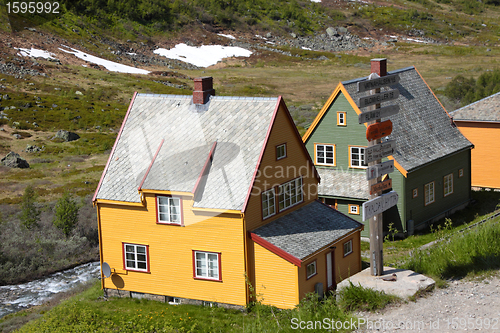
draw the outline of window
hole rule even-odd
[[[286,183],[279,186],[279,210],[281,211],[299,203],[303,201],[302,184],[302,178],[299,177],[291,181]]]
[[[444,195],[445,197],[453,193],[453,172],[452,174],[446,175],[443,180],[444,186]]]
[[[463,169],[459,169],[458,177],[461,178],[459,177],[463,177],[464,171]]]
[[[316,261],[313,261],[313,262],[307,265],[306,268],[307,279],[311,278],[312,277],[317,274],[316,263]]]
[[[352,240],[351,240],[347,241],[347,242],[343,244],[344,256],[344,257],[350,254],[351,252],[352,254]]]
[[[205,279],[221,281],[220,260],[220,253],[209,252],[193,251],[194,261],[194,277],[200,279]]]
[[[365,168],[368,166],[365,162],[365,147],[362,147],[350,146],[350,167],[355,168]]]
[[[359,205],[351,204],[348,205],[349,209],[349,214],[352,214],[359,215]]]
[[[418,197],[418,188],[416,188],[412,190],[412,198],[414,198]]]
[[[275,214],[275,194],[274,189],[272,189],[262,193],[262,213],[263,219],[267,218]]]
[[[317,144],[315,145],[316,157],[316,164],[323,165],[328,165],[335,166],[335,145]]]
[[[286,157],[286,144],[282,144],[277,146],[276,147],[276,159],[278,160],[282,159]]]
[[[425,191],[425,205],[427,205],[433,203],[435,200],[434,186],[434,182],[429,182],[431,183],[426,184],[424,189]]]
[[[342,126],[346,126],[346,112],[337,112],[337,125]]]
[[[123,244],[124,250],[124,262],[126,270],[132,270],[148,272],[149,271],[148,250],[148,246],[143,245],[129,244]]]
[[[180,198],[171,197],[163,196],[157,196],[157,219],[158,223],[179,224],[179,226],[182,222],[181,206],[181,202]]]

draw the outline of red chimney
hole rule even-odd
[[[377,73],[380,77],[388,75],[387,74],[387,59],[385,58],[377,58],[375,59],[371,59],[371,73]]]
[[[215,96],[215,91],[213,88],[213,77],[200,77],[194,79],[193,104],[205,104],[208,100],[209,95]]]

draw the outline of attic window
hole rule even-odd
[[[282,159],[286,157],[286,143],[276,146],[276,160],[278,160]]]
[[[340,126],[346,126],[346,112],[337,112],[337,125]]]

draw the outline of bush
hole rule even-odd
[[[65,192],[62,197],[62,198],[57,201],[55,208],[55,216],[53,222],[54,226],[60,230],[68,237],[71,233],[78,222],[78,214],[79,208],[77,204],[73,199],[69,193],[70,192]]]
[[[480,75],[477,81],[472,77],[468,79],[461,75],[456,76],[446,87],[444,93],[447,97],[454,101],[459,103],[463,106],[474,102],[494,94],[500,91],[500,70],[496,70],[491,72],[487,72]]]
[[[27,229],[31,229],[37,226],[39,221],[40,211],[36,206],[37,195],[34,189],[30,184],[25,189],[24,193],[22,197],[22,202],[21,207],[22,209],[19,217],[22,225]]]

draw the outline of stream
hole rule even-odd
[[[100,276],[100,269],[99,262],[94,262],[81,265],[74,268],[59,272],[53,274],[44,278],[23,284],[15,285],[0,286],[0,318],[10,313],[16,312],[33,306],[40,305],[47,301],[56,294],[67,291],[80,284],[96,279]]]

